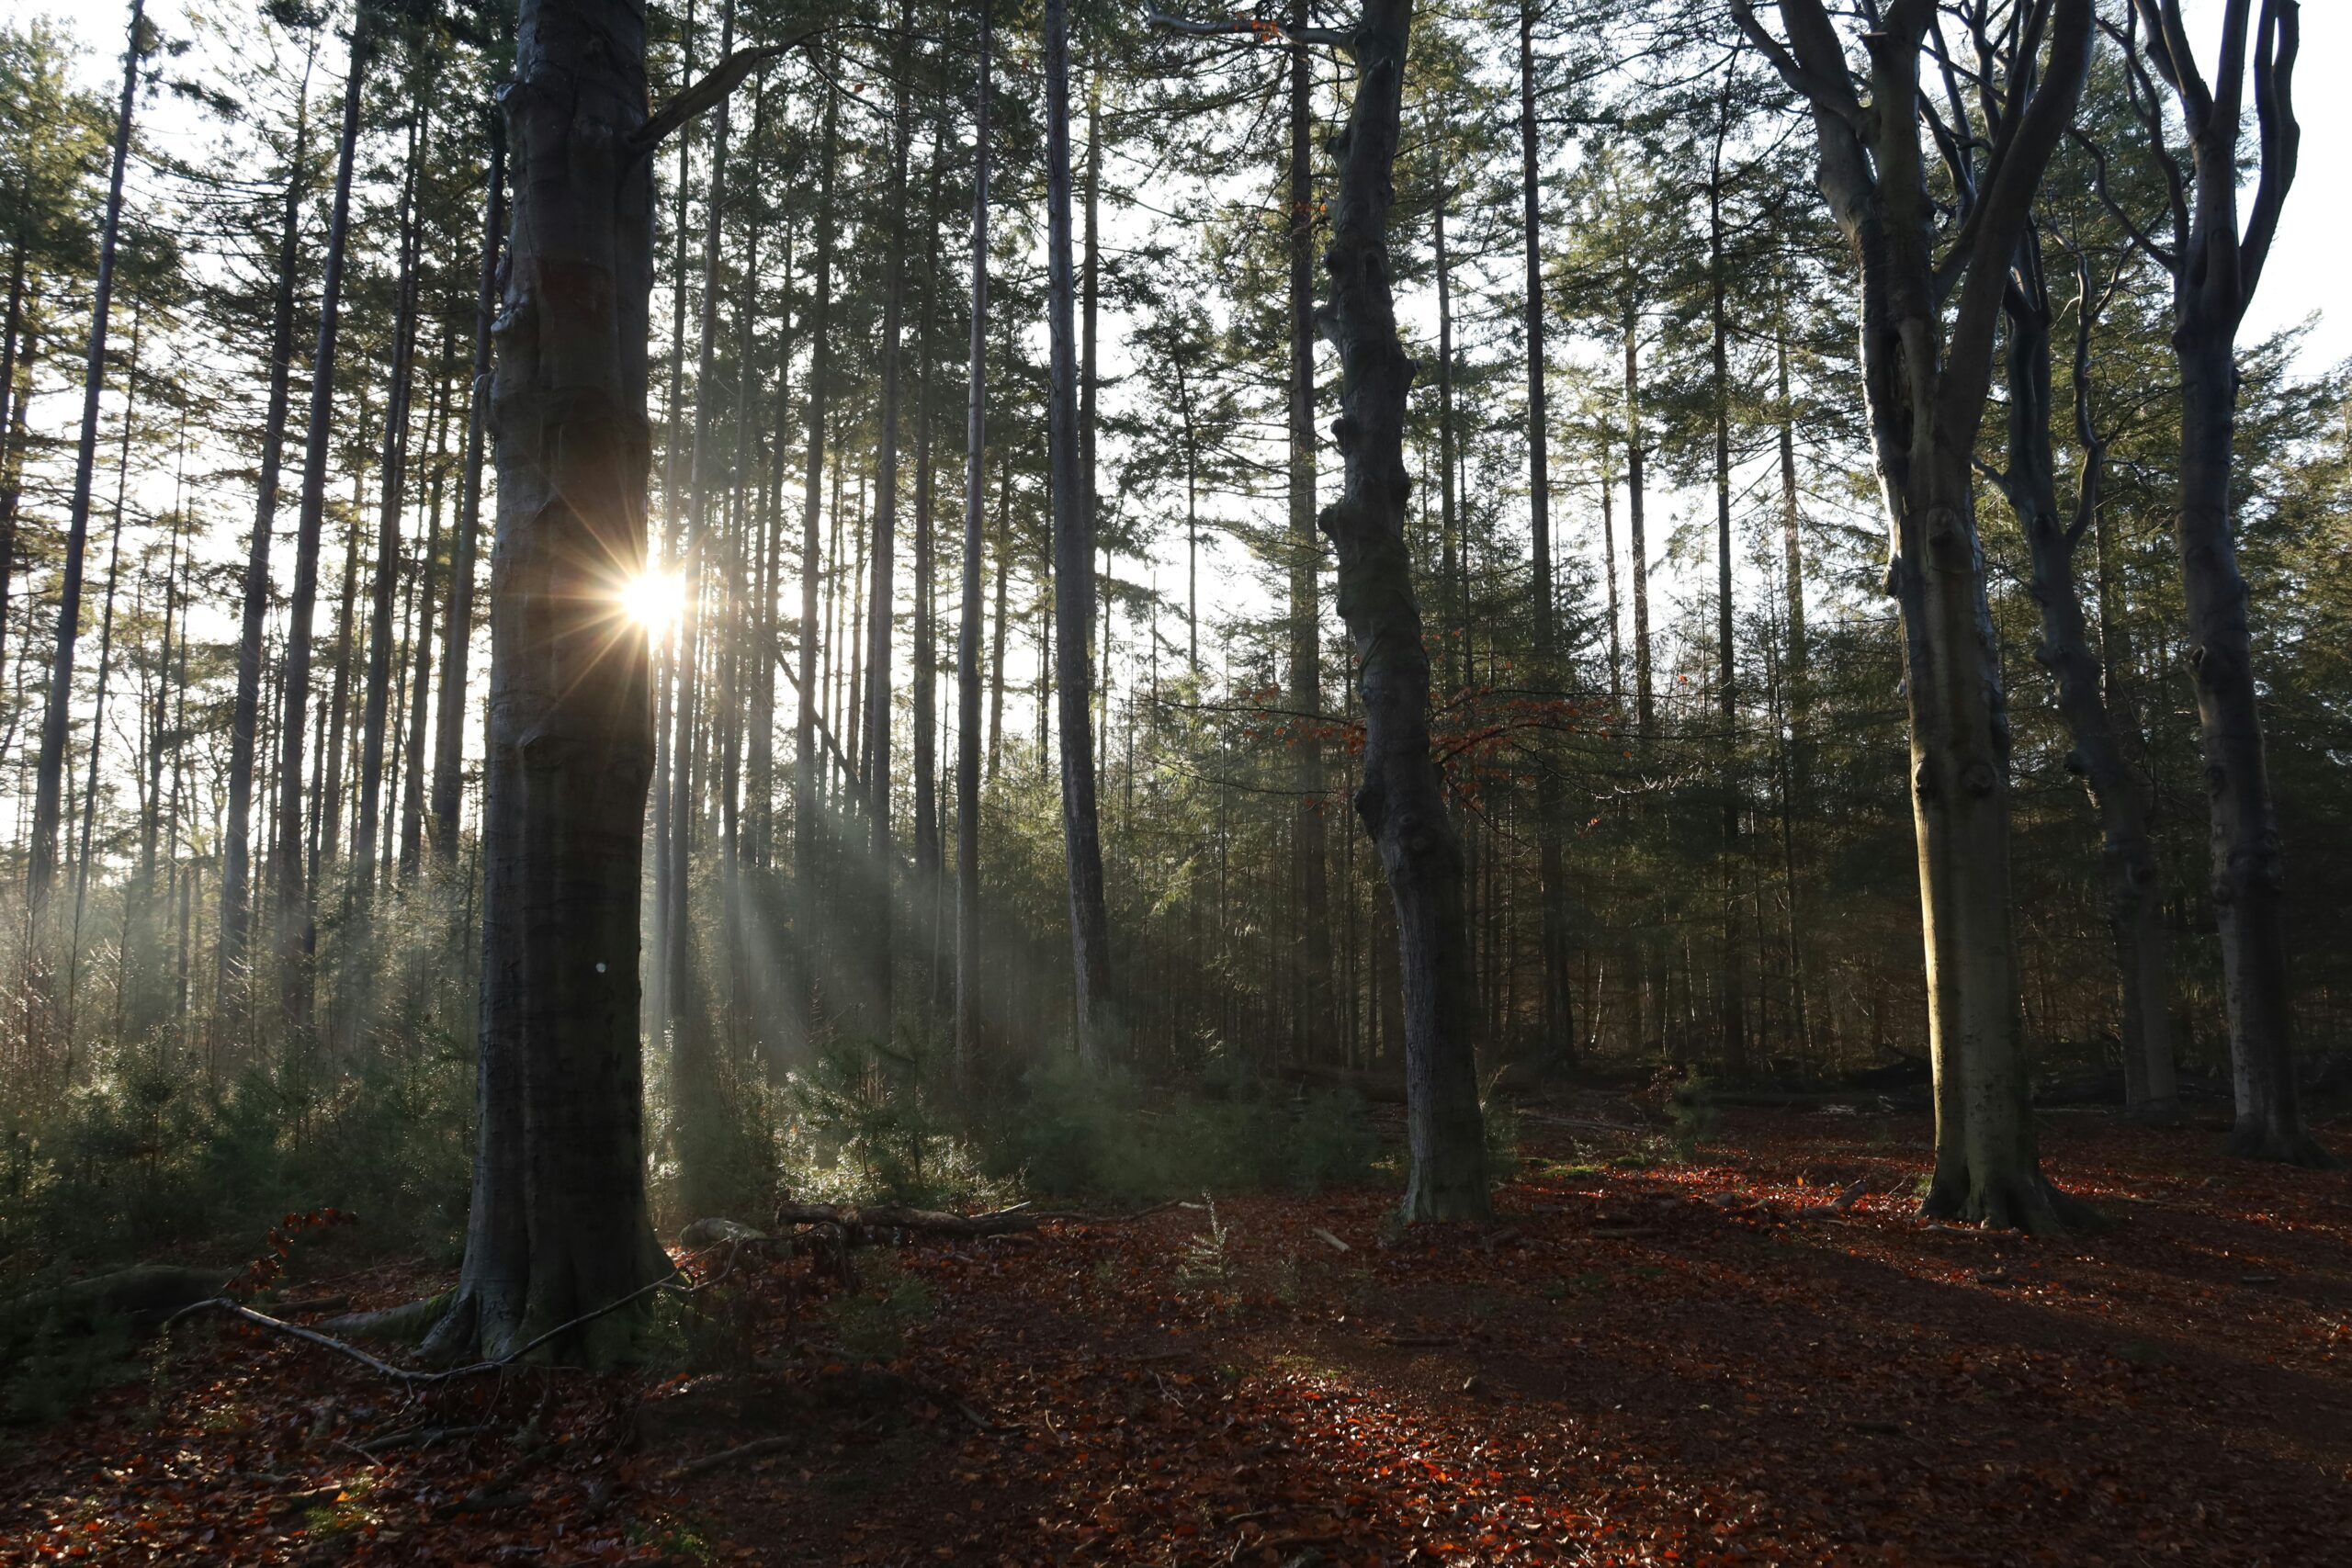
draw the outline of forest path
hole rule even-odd
[[[9,1454],[0,1492],[0,1559],[149,1562],[978,1563],[1803,1562],[2328,1562],[2352,1529],[2352,1179],[2221,1164],[2212,1128],[2146,1133],[2098,1113],[2045,1118],[2050,1170],[2120,1220],[2109,1234],[2056,1244],[1925,1227],[1912,1214],[1924,1120],[1797,1113],[1735,1116],[1687,1163],[1652,1134],[1590,1135],[1529,1120],[1529,1150],[1489,1228],[1384,1237],[1386,1191],[1223,1198],[1122,1224],[1056,1223],[1031,1235],[856,1251],[854,1290],[822,1258],[746,1263],[671,1348],[689,1371],[659,1381],[529,1374],[413,1406],[300,1348],[220,1337],[149,1387],[119,1389]],[[384,1433],[477,1425],[492,1433],[363,1454]],[[1858,1179],[1868,1190],[1840,1219],[1818,1212]],[[362,1279],[360,1293],[413,1288],[413,1271]]]

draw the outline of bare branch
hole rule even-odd
[[[2253,298],[2276,232],[2284,201],[2295,176],[2301,131],[2291,101],[2292,75],[2300,47],[2300,6],[2297,0],[2266,0],[2258,21],[2254,79],[2261,154],[2259,181],[2241,249],[2241,277],[2238,306],[2241,313]]]
[[[1353,53],[1353,34],[1344,29],[1295,26],[1280,18],[1238,15],[1218,22],[1197,22],[1173,17],[1154,9],[1147,14],[1149,24],[1162,30],[1191,37],[1250,36],[1261,42],[1283,41],[1313,47],[1329,47]]]

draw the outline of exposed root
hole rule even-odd
[[[2328,1151],[2302,1127],[2279,1128],[2256,1120],[2241,1119],[2222,1147],[2227,1156],[2282,1164],[2299,1168],[2327,1170],[2342,1168],[2344,1162]]]

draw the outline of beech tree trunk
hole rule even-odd
[[[2258,283],[2297,165],[2301,135],[2290,96],[2300,44],[2300,11],[2293,0],[2263,0],[2255,19],[2251,73],[2257,119],[2256,194],[2243,231],[2239,220],[2250,0],[2232,0],[2222,10],[2221,54],[2211,84],[2199,73],[2177,0],[2135,0],[2126,39],[2177,96],[2193,164],[2186,178],[2164,145],[2150,149],[2168,168],[2174,205],[2171,249],[2157,254],[2174,275],[2174,344],[2181,376],[2181,500],[2176,532],[2190,639],[2188,661],[2198,708],[2211,824],[2211,890],[2222,947],[2236,1115],[2227,1147],[2231,1154],[2314,1168],[2338,1163],[2305,1129],[2296,1089],[2283,898],[2285,862],[2267,763],[2245,581],[2237,562],[2232,489],[2237,381],[2234,337]]]
[[[2070,119],[2088,68],[2092,0],[2045,0],[2027,37],[2049,37],[2047,62],[2015,62],[1997,122],[1960,143],[1991,162],[1966,166],[1968,212],[1941,264],[1933,248],[1937,215],[1914,119],[1865,114],[1835,26],[1818,0],[1782,0],[1786,49],[1736,0],[1734,14],[1795,91],[1814,102],[1821,190],[1857,258],[1864,396],[1891,532],[1886,589],[1899,607],[1910,731],[1910,770],[1937,1118],[1935,1162],[1925,1213],[2042,1234],[2086,1223],[2093,1216],[2042,1176],[2030,1106],[2008,874],[2008,724],[1974,511],[1973,457],[1990,384],[1994,334],[2007,273],[2052,151]],[[1877,104],[1916,102],[1933,10],[1925,0],[1899,0],[1870,43],[1867,96]]]
[[[2089,340],[2097,305],[2086,285],[2075,306],[2075,392],[2078,432],[2084,442],[2080,486],[2071,521],[2059,513],[2052,445],[2051,303],[2044,287],[2038,239],[2028,240],[2005,303],[2007,325],[2008,443],[2005,488],[2030,551],[2032,596],[2040,611],[2041,639],[2034,656],[2048,672],[2072,745],[2066,765],[2083,779],[2100,824],[2110,932],[2120,977],[2127,1111],[2138,1120],[2163,1122],[2177,1118],[2177,1079],[2171,1033],[2169,963],[2161,919],[2159,864],[2149,828],[2149,788],[2126,757],[2122,726],[2107,700],[2101,657],[2094,650],[2075,566],[2076,546],[2098,515],[2104,452],[2088,418]]]
[[[670,1270],[648,1221],[644,1184],[639,1021],[640,886],[645,800],[654,753],[646,634],[613,612],[616,600],[644,563],[650,432],[645,414],[654,204],[647,130],[643,9],[631,0],[522,0],[514,84],[502,96],[515,160],[515,218],[492,389],[499,508],[492,567],[491,734],[484,825],[485,907],[476,1169],[467,1252],[458,1289],[433,1339],[441,1353],[499,1353],[625,1297]],[[556,1359],[594,1365],[629,1358],[640,1314],[617,1311],[575,1328],[548,1348]]]
[[[1333,430],[1345,464],[1341,496],[1319,518],[1338,554],[1340,609],[1356,648],[1365,718],[1363,779],[1354,805],[1379,853],[1396,909],[1402,976],[1411,1172],[1402,1211],[1409,1221],[1478,1219],[1488,1213],[1484,1138],[1476,1073],[1476,991],[1471,966],[1460,841],[1448,813],[1428,733],[1430,664],[1414,593],[1404,521],[1409,483],[1403,458],[1403,426],[1414,367],[1398,340],[1389,278],[1388,226],[1412,0],[1366,0],[1351,35],[1358,82],[1346,127],[1335,144],[1340,170],[1326,264],[1330,295],[1317,320],[1340,355],[1342,412]]]
[[[1090,646],[1095,601],[1093,530],[1080,445],[1072,254],[1067,0],[1046,0],[1045,12],[1049,355],[1048,445],[1052,488],[1055,642],[1061,795],[1073,957],[1073,1002],[1080,1058],[1092,1066],[1103,1060],[1114,1011],[1107,915],[1096,799]]]

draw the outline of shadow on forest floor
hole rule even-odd
[[[462,1562],[668,1560],[798,1563],[1979,1562],[2328,1562],[2352,1535],[2352,1178],[2222,1164],[2211,1129],[2148,1132],[2095,1113],[2045,1120],[2049,1170],[2119,1222],[2106,1234],[2052,1244],[1921,1224],[1913,1213],[1924,1119],[1735,1113],[1689,1162],[1655,1163],[1657,1140],[1528,1118],[1525,1156],[1489,1227],[1385,1235],[1386,1192],[1227,1198],[1121,1223],[1058,1223],[1033,1235],[857,1252],[854,1289],[807,1257],[750,1269],[673,1348],[688,1370],[657,1382],[530,1374],[416,1406],[296,1347],[221,1339],[18,1447],[0,1484],[0,1552],[83,1548],[91,1560]],[[1811,1213],[1857,1179],[1867,1193],[1839,1218]],[[413,1290],[413,1276],[362,1279],[358,1292]],[[402,1429],[456,1436],[383,1449]]]

